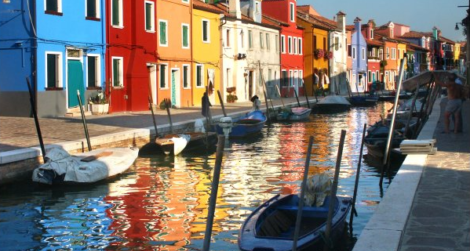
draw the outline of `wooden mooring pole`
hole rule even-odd
[[[364,124],[363,131],[359,156],[356,173],[355,183],[353,197],[352,202],[352,206],[349,223],[350,233],[351,237],[352,236],[353,228],[352,229],[353,224],[353,220],[354,216],[358,216],[355,206],[357,195],[358,186],[359,182],[361,166],[362,160],[364,143],[367,125],[368,124]]]
[[[91,151],[92,149],[90,141],[89,132],[87,126],[86,118],[84,112],[81,99],[80,92],[81,91],[77,90],[77,97],[79,105],[79,106],[81,113],[82,122],[84,127],[85,136],[87,141],[88,151]]]
[[[41,131],[37,113],[33,91],[28,77],[26,77],[26,81],[28,86],[28,89],[30,97],[30,102],[33,115],[37,132],[41,150],[42,155],[44,164],[46,161],[46,153],[44,144]]]

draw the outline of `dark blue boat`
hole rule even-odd
[[[259,133],[260,133],[265,124],[267,120],[266,115],[262,111],[258,110],[254,110],[239,118],[233,121],[233,126],[229,135],[230,138],[240,138],[245,137]],[[218,124],[216,128],[218,134],[223,134],[222,126],[221,128]]]
[[[240,231],[238,239],[238,243],[240,250],[249,251],[261,250],[266,251],[291,250],[293,246],[293,238],[299,201],[299,196],[293,194],[289,195],[277,195],[257,208],[246,220]],[[324,245],[322,235],[326,228],[330,197],[327,196],[322,206],[303,206],[300,233],[297,243],[297,250],[318,250]],[[352,202],[351,198],[338,196],[334,198],[335,202],[330,235],[332,241],[343,234],[345,220],[350,210]]]
[[[353,96],[349,97],[349,102],[350,102],[352,106],[373,106],[377,104],[379,97],[375,95],[366,95],[362,96]]]

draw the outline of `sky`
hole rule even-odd
[[[370,19],[374,19],[377,25],[383,25],[390,21],[410,26],[410,30],[424,32],[431,32],[434,25],[441,30],[443,36],[454,41],[463,41],[467,38],[462,34],[463,29],[455,30],[456,23],[461,23],[466,16],[470,0],[297,0],[297,5],[311,5],[324,17],[331,19],[340,11],[346,13],[346,20],[348,25],[352,25],[355,18],[358,17],[365,23]]]

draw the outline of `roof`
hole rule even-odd
[[[265,14],[263,14],[263,22],[264,22],[266,18],[266,22],[269,22],[273,24],[271,25],[283,26],[287,26],[285,27],[291,26],[288,23],[281,21],[275,18]]]
[[[224,12],[225,11],[215,5],[211,4],[208,4],[204,2],[195,0],[197,1],[193,1],[193,7],[197,9],[203,10],[215,13],[220,13],[220,14]]]
[[[366,39],[366,41],[367,45],[378,46],[383,46],[383,42],[378,40],[372,39],[373,40],[369,39]]]
[[[427,36],[422,32],[412,31],[410,31],[406,33],[401,36],[401,38],[416,38],[420,39],[424,36],[425,37]]]
[[[303,11],[309,9],[305,8],[299,9],[298,7],[297,13],[297,17],[298,17],[307,22],[312,24],[313,25],[324,29],[329,30],[337,29],[337,25],[336,21],[334,21],[318,15],[313,15],[308,12]],[[309,7],[311,6],[307,6],[305,7]]]

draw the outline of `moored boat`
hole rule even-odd
[[[237,119],[233,120],[231,130],[229,134],[229,138],[240,138],[245,137],[259,133],[260,133],[265,124],[267,120],[266,115],[262,111],[258,110],[254,110],[241,117]],[[224,134],[223,129],[218,123],[216,129],[218,134]]]
[[[299,195],[289,194],[291,195],[277,195],[261,205],[247,218],[240,231],[238,239],[238,243],[240,250],[250,251],[259,250],[279,251],[282,250],[291,250],[293,246],[293,237],[294,233],[299,201]],[[316,250],[322,247],[324,243],[322,233],[325,232],[329,206],[331,197],[327,196],[321,206],[303,206],[300,233],[297,242],[297,250]],[[345,220],[350,210],[352,201],[350,197],[344,197],[338,196],[333,198],[334,202],[334,208],[332,221],[330,238],[335,239],[343,233]]]
[[[353,96],[349,97],[349,102],[350,102],[352,106],[373,106],[377,104],[378,100],[378,96],[374,95],[362,95],[364,96],[358,95],[360,96]]]
[[[170,155],[168,154],[177,155],[183,152],[188,152],[193,150],[202,148],[206,149],[212,147],[214,147],[217,143],[217,133],[213,132],[187,132],[183,134],[167,134],[164,136],[156,139],[155,142],[162,149],[165,154]]]
[[[334,113],[343,112],[349,110],[351,106],[351,103],[345,98],[346,97],[333,95],[334,96],[327,96],[321,100],[316,103],[314,107],[313,106],[315,112],[320,113]]]
[[[39,183],[53,185],[64,183],[68,183],[85,184],[92,183],[112,177],[125,172],[134,162],[138,155],[138,148],[107,148],[99,149],[88,152],[72,155],[60,148],[52,148],[46,155],[46,162],[33,170],[32,181]]]
[[[277,114],[277,120],[280,121],[300,121],[305,120],[309,118],[311,112],[311,108],[301,107],[291,107],[293,108],[285,109],[281,112]]]

